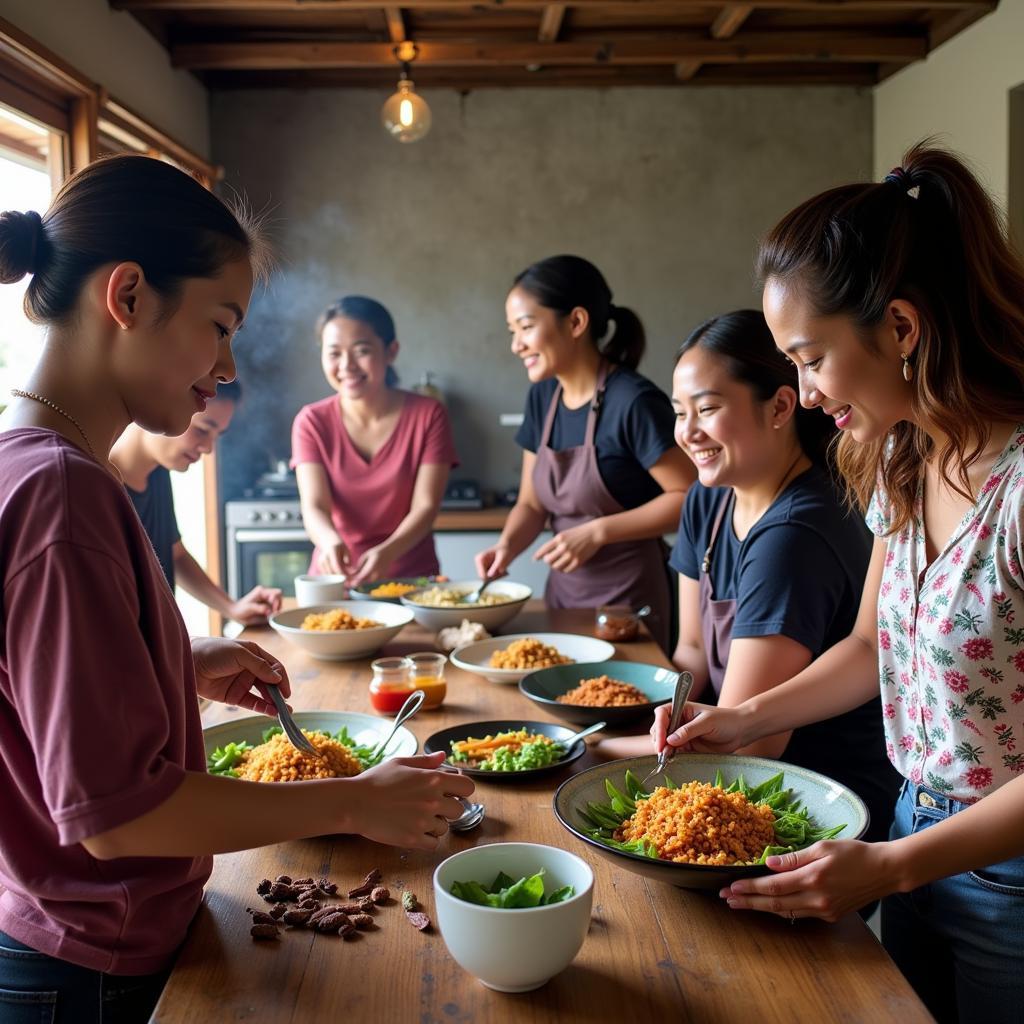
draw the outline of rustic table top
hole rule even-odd
[[[304,840],[217,857],[203,904],[152,1019],[160,1024],[236,1021],[271,1024],[328,1021],[436,1024],[579,1021],[785,1022],[874,1021],[926,1022],[932,1019],[862,920],[852,913],[835,925],[803,919],[793,925],[772,915],[730,911],[715,894],[681,890],[615,868],[565,832],[551,810],[552,793],[569,772],[592,763],[589,755],[565,771],[525,785],[480,783],[475,797],[487,805],[484,825],[469,834],[445,836],[435,852],[408,852],[347,835]],[[580,954],[569,968],[534,993],[506,995],[485,988],[451,959],[437,930],[421,933],[409,925],[397,905],[379,908],[377,928],[348,940],[301,931],[284,932],[277,942],[253,942],[246,907],[264,907],[254,889],[259,879],[279,875],[328,877],[353,888],[371,868],[379,868],[392,892],[411,888],[433,916],[432,871],[442,859],[469,846],[502,841],[530,841],[568,848],[586,860],[595,872],[592,925]],[[368,712],[369,662],[317,662],[264,627],[244,634],[277,655],[290,671],[295,710],[322,709]],[[435,731],[464,722],[498,718],[549,719],[513,687],[489,683],[448,666],[448,697],[441,709],[422,712],[408,724],[421,743]],[[592,633],[593,614],[585,611],[546,611],[534,604],[509,625],[507,632],[547,631]],[[432,648],[432,637],[413,623],[382,653],[401,654]],[[616,648],[620,659],[668,664],[654,642],[642,640]],[[204,711],[204,723],[213,724],[249,713],[215,704]]]

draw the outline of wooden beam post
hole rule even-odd
[[[715,18],[710,29],[711,37],[717,39],[725,39],[734,35],[753,10],[753,6],[746,4],[724,6]]]
[[[694,59],[677,62],[674,71],[676,79],[680,81],[689,81],[694,77],[702,65],[701,61]]]
[[[385,7],[384,12],[387,23],[388,31],[391,42],[396,44],[405,41],[407,30],[404,16],[401,8],[395,7]]]
[[[543,43],[554,43],[558,38],[566,11],[566,4],[554,3],[545,6],[542,13],[538,35],[538,40]]]

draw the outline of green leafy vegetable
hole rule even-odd
[[[767,857],[801,849],[821,840],[834,838],[846,828],[845,823],[829,829],[820,827],[784,784],[784,773],[779,773],[753,787],[748,784],[741,774],[727,786],[719,770],[713,784],[729,793],[740,792],[753,804],[766,804],[773,810],[776,843],[766,847],[757,863],[764,863]],[[588,802],[585,809],[579,808],[578,813],[587,826],[585,835],[610,848],[659,860],[656,847],[652,842],[643,839],[626,842],[615,839],[614,834],[636,810],[636,801],[650,797],[632,771],[625,772],[625,792],[620,791],[609,779],[604,780],[608,801],[603,803]],[[671,790],[679,787],[666,775],[663,784]]]
[[[563,886],[544,896],[544,869],[535,874],[515,881],[503,871],[499,873],[490,887],[485,887],[477,881],[453,882],[450,891],[455,897],[474,904],[501,909],[519,909],[550,905],[562,902],[576,894],[572,885]]]
[[[539,739],[532,742],[525,743],[517,750],[509,746],[498,747],[484,760],[475,766],[477,770],[493,772],[517,772],[546,767],[559,761],[565,756],[566,750],[564,744],[544,739]],[[472,760],[466,753],[455,750],[455,744],[461,741],[452,741],[452,752],[448,758],[449,762],[464,763]]]

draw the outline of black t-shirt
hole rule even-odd
[[[722,522],[711,559],[710,572],[715,599],[737,601],[732,639],[784,635],[807,647],[814,659],[851,633],[857,614],[873,540],[860,517],[849,513],[826,471],[815,466],[792,481],[741,542],[735,535],[729,509]],[[900,779],[886,758],[880,700],[876,697],[850,712],[794,731],[781,759],[823,773],[849,786],[866,801],[872,815],[871,840],[886,838]],[[697,580],[724,488],[706,488],[696,482],[688,492],[670,565],[686,577]],[[715,698],[709,689],[700,700],[713,703]]]
[[[608,377],[595,432],[598,470],[610,494],[627,510],[638,507],[659,496],[663,491],[648,471],[674,443],[674,414],[668,397],[650,381],[636,372],[618,366]],[[552,378],[530,386],[523,421],[514,439],[522,448],[536,453],[540,445],[547,413],[558,381]],[[585,440],[589,402],[578,409],[570,410],[560,400],[549,442],[554,451],[581,446]]]
[[[158,467],[148,476],[145,491],[138,491],[126,486],[127,492],[137,512],[145,531],[153,545],[156,555],[173,592],[175,585],[173,554],[173,547],[181,539],[174,509],[170,472],[164,467]]]

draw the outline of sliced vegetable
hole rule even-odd
[[[450,891],[453,896],[474,904],[500,909],[517,909],[530,908],[562,902],[576,894],[572,885],[562,886],[546,896],[544,892],[544,869],[535,874],[515,881],[504,872],[500,872],[489,888],[476,881],[453,882]]]

